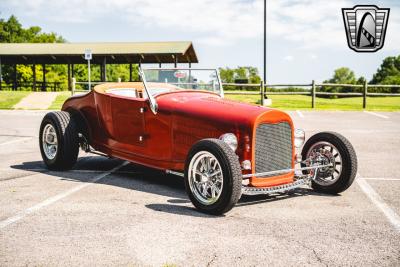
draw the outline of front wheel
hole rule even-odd
[[[51,112],[46,114],[41,123],[39,137],[39,142],[42,158],[47,167],[52,170],[66,170],[71,168],[76,163],[79,150],[79,140],[77,126],[74,120],[69,113],[62,111],[55,112]]]
[[[237,155],[234,152],[225,142],[217,139],[205,139],[196,143],[190,151],[185,164],[185,187],[188,195],[194,206],[201,211],[209,214],[218,215],[222,214],[232,209],[239,199],[241,195],[241,170]]]
[[[302,151],[302,156],[303,160],[307,160],[307,163],[303,163],[302,167],[310,166],[313,163],[318,163],[324,165],[332,164],[332,166],[319,169],[315,178],[312,182],[312,188],[316,191],[324,193],[335,194],[342,192],[348,188],[353,182],[356,176],[357,170],[357,159],[355,151],[350,142],[343,136],[334,132],[322,132],[316,134],[307,140]],[[309,173],[309,171],[304,171],[305,173]]]

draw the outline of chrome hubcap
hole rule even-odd
[[[337,148],[332,144],[328,142],[317,142],[308,150],[306,159],[309,159],[308,166],[315,164],[325,165],[332,164],[332,166],[319,169],[315,181],[316,183],[325,186],[331,185],[335,183],[339,178],[341,174],[342,170],[342,158]]]
[[[51,160],[54,159],[57,153],[58,147],[58,141],[56,132],[54,128],[51,124],[47,124],[44,128],[42,136],[42,142],[43,150],[47,158]]]
[[[188,178],[191,191],[195,197],[198,201],[205,205],[210,205],[216,202],[219,198],[221,194],[223,186],[223,175],[221,166],[219,162],[216,157],[212,154],[206,151],[200,151],[193,157],[189,165]]]

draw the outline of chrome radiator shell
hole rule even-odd
[[[293,155],[292,128],[288,122],[280,122],[275,124],[267,123],[261,123],[257,125],[255,139],[255,173],[260,173],[286,169],[292,169]],[[270,177],[271,175],[264,177]]]

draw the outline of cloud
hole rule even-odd
[[[290,55],[288,55],[283,58],[284,60],[289,62],[294,60],[294,57]]]
[[[49,21],[71,23],[90,23],[96,20],[105,20],[117,17],[123,19],[132,27],[155,28],[170,32],[189,33],[198,42],[205,44],[217,46],[233,44],[241,40],[251,40],[263,38],[263,0],[173,0],[113,0],[55,0],[51,1],[39,0],[20,0],[3,2],[12,10],[16,10],[32,17],[44,18]],[[315,0],[268,0],[267,5],[268,14],[267,19],[268,38],[275,38],[296,44],[299,48],[311,50],[317,48],[343,49],[347,47],[341,12],[341,8],[354,6],[355,2],[348,0],[325,1]],[[390,49],[398,49],[400,25],[400,19],[392,15],[389,24],[388,34],[393,40],[384,44]],[[396,6],[391,9],[393,13],[400,13],[400,8]]]

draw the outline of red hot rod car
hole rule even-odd
[[[93,152],[137,163],[173,174],[183,176],[187,193],[193,204],[201,211],[212,214],[221,214],[230,210],[240,198],[242,194],[266,194],[283,193],[305,185],[311,186],[314,190],[325,193],[336,194],[345,190],[353,183],[357,170],[357,161],[354,149],[347,139],[341,135],[333,132],[322,132],[314,135],[303,145],[305,138],[304,132],[294,128],[292,120],[287,113],[274,109],[224,99],[223,91],[218,72],[214,70],[198,69],[140,69],[141,82],[117,83],[107,83],[99,85],[86,94],[72,97],[65,102],[60,112],[49,112],[41,123],[39,140],[42,157],[49,169],[64,170],[71,168],[77,160],[79,148],[87,152]],[[302,151],[298,156],[294,150],[303,146]]]

